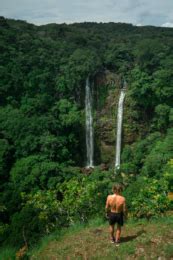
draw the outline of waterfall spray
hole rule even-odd
[[[89,77],[86,79],[85,94],[85,104],[86,122],[86,152],[87,162],[86,167],[92,167],[94,166],[93,163],[94,147],[93,142],[94,144],[93,131],[93,125],[92,108],[92,95],[91,88],[90,84]]]

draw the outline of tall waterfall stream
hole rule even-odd
[[[124,86],[120,93],[119,101],[118,105],[117,122],[117,130],[116,147],[116,151],[115,166],[115,170],[119,168],[120,168],[120,162],[121,146],[122,130],[123,111],[123,107],[125,95],[125,89]]]
[[[92,93],[89,78],[86,79],[85,94],[85,105],[86,123],[86,154],[87,160],[86,167],[94,167],[93,163],[94,149],[94,144],[93,129],[93,125],[92,108]]]

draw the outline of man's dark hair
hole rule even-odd
[[[114,193],[121,193],[123,190],[123,186],[122,185],[117,183],[118,184],[113,185],[113,189],[112,187]]]

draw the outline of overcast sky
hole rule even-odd
[[[36,25],[51,23],[68,23],[89,21],[102,22],[122,22],[131,23],[137,25],[149,25],[173,27],[173,0],[0,0],[0,15],[5,17],[10,18],[25,20],[31,23],[38,24]]]

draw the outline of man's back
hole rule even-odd
[[[114,195],[109,195],[107,199],[107,206],[110,208],[111,212],[118,213],[124,212],[125,210],[125,198],[122,196],[118,194],[112,194]]]

